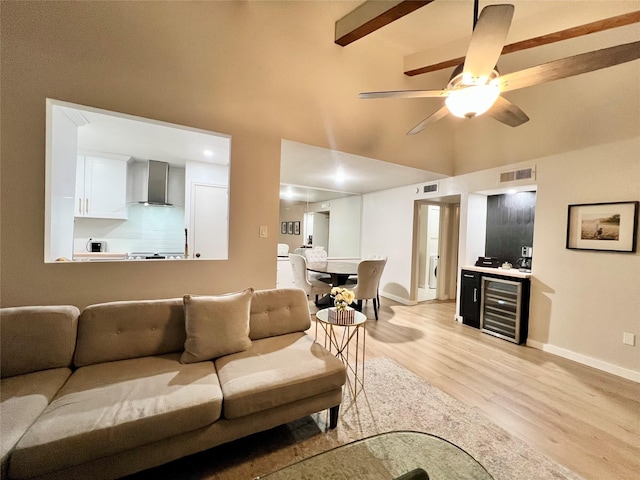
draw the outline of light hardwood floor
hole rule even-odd
[[[546,455],[588,479],[599,480],[640,480],[640,384],[522,345],[515,345],[454,321],[455,303],[433,301],[414,306],[401,305],[383,298],[379,320],[375,322],[371,302],[363,309],[370,319],[367,323],[366,358],[385,356],[393,359],[425,380],[473,408],[510,433]]]

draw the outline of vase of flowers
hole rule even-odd
[[[353,291],[342,287],[334,287],[331,291],[331,295],[334,300],[334,307],[329,309],[329,317],[331,321],[340,324],[349,324],[354,322],[355,315],[353,309],[349,305],[355,300],[355,295]]]

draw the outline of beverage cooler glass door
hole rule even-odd
[[[520,332],[522,284],[518,282],[482,276],[481,317],[480,327],[482,331],[515,343],[520,343]]]

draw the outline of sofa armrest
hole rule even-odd
[[[31,307],[16,307],[0,309],[0,354],[1,374],[2,378],[43,370],[71,366],[76,341],[79,310],[76,306],[33,306]]]

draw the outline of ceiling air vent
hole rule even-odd
[[[500,173],[499,178],[499,184],[505,183],[525,181],[530,181],[535,180],[535,167],[530,167],[521,169],[503,172]]]
[[[438,191],[438,183],[431,183],[433,184],[424,185],[423,189],[423,193],[433,193]]]

